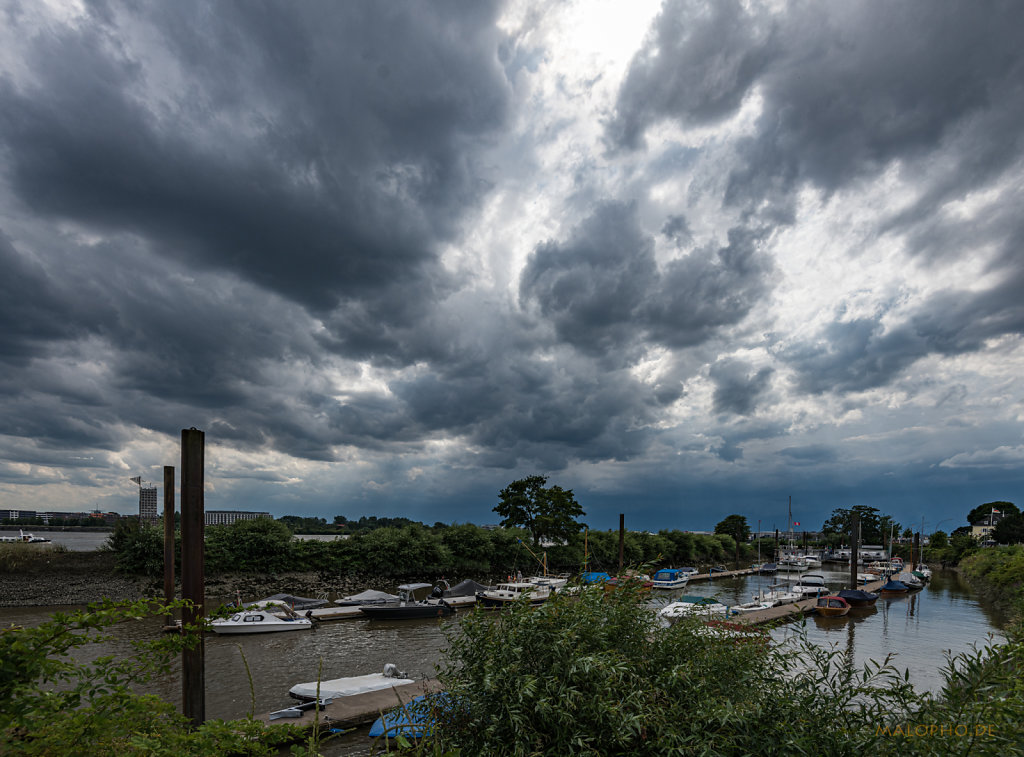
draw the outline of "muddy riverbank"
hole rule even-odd
[[[0,607],[20,607],[86,604],[104,599],[127,600],[163,596],[163,579],[139,578],[115,573],[113,553],[96,551],[91,552],[58,552],[40,556],[29,565],[0,572]],[[209,602],[227,602],[240,596],[245,601],[285,592],[301,596],[334,598],[354,594],[369,588],[392,592],[399,581],[393,578],[358,576],[333,576],[314,572],[288,572],[275,575],[231,574],[206,577],[206,591]],[[430,576],[419,580],[430,581]]]

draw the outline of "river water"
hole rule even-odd
[[[290,704],[287,690],[296,683],[379,672],[386,663],[394,663],[411,678],[432,677],[446,645],[445,630],[458,629],[459,614],[450,619],[390,622],[359,619],[324,622],[312,631],[246,636],[206,636],[206,717],[232,719],[274,710]],[[934,691],[943,684],[939,669],[947,652],[960,653],[997,636],[1005,619],[974,597],[966,583],[953,571],[937,571],[930,584],[921,592],[895,599],[879,598],[875,608],[843,618],[828,619],[810,615],[805,623],[791,622],[772,631],[779,640],[804,632],[812,643],[834,647],[860,667],[869,659],[880,661],[892,652],[898,668],[909,670],[910,679],[917,689]],[[744,602],[772,579],[745,576],[694,582],[680,592],[655,592],[651,599],[652,606],[665,603],[681,594],[715,596],[728,605]],[[159,619],[122,623],[116,630],[119,640],[95,650],[94,654],[116,654],[127,648],[128,639],[150,637],[161,632]],[[0,626],[40,624],[59,608],[32,607],[28,608],[0,608]],[[176,672],[147,689],[169,701],[180,702],[180,677]],[[815,570],[824,575],[829,586],[840,587],[848,577],[847,571]],[[246,661],[252,674],[252,692],[246,670]]]

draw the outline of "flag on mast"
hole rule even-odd
[[[141,486],[141,476],[135,476],[137,477],[132,477],[130,480],[135,483]]]

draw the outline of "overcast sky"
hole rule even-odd
[[[925,530],[953,528],[979,502],[1024,499],[1024,5],[1018,2],[475,2],[0,2],[0,508],[138,511],[133,475],[160,482],[164,465],[180,466],[180,430],[192,426],[206,431],[206,508],[324,516],[404,516],[423,521],[492,523],[499,489],[535,472],[576,493],[593,528],[658,528],[709,529],[730,512],[785,529],[788,497],[802,526],[817,528],[834,508],[867,503]]]

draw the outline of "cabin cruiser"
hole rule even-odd
[[[538,605],[546,601],[552,593],[552,587],[523,581],[524,582],[515,582],[499,583],[495,587],[476,593],[477,603],[486,609],[497,609],[509,606],[517,602],[521,601],[531,605]]]
[[[243,609],[229,617],[213,619],[209,624],[211,630],[218,634],[246,634],[307,630],[312,629],[313,621],[288,610],[288,615],[284,616],[275,613],[266,608],[248,608]]]
[[[455,609],[442,595],[444,590],[429,583],[402,584],[398,588],[398,601],[393,601],[359,606],[360,612],[372,619],[393,620],[400,620],[445,617],[454,613]],[[417,600],[417,593],[434,588],[435,596]]]
[[[671,568],[667,568],[656,571],[652,579],[652,587],[656,589],[673,589],[685,587],[688,581],[690,575],[681,569]]]
[[[798,581],[792,585],[791,591],[800,595],[802,599],[810,598],[828,594],[829,590],[825,584],[824,576],[817,574],[812,574],[808,573],[801,576]]]

